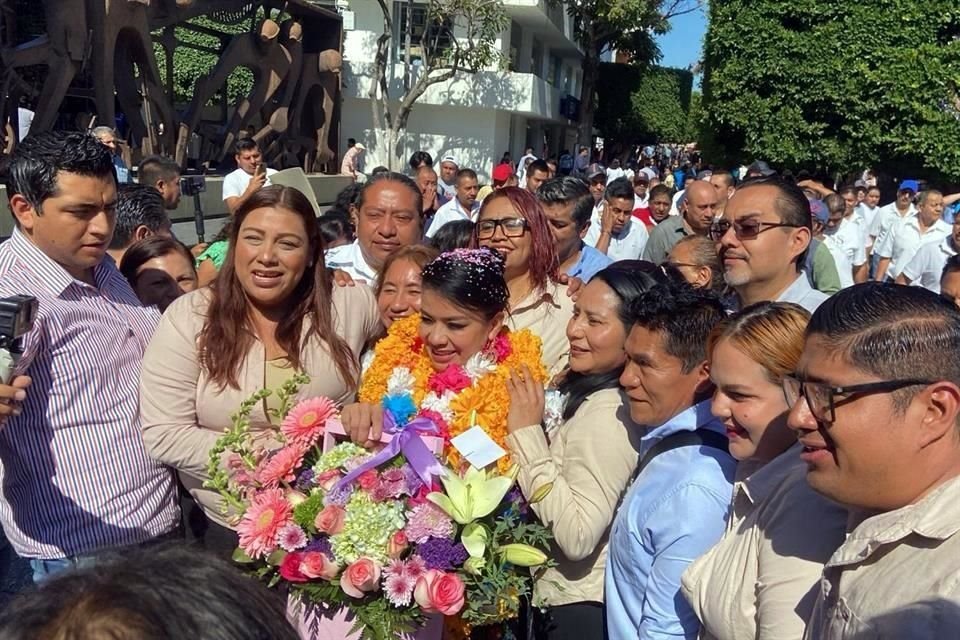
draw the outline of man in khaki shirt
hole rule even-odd
[[[817,640],[896,638],[919,640],[957,637],[960,626],[960,431],[960,309],[923,288],[868,283],[845,289],[822,304],[812,317],[797,374],[783,383],[792,408],[787,423],[798,435],[810,485],[825,496],[848,506],[854,515],[847,538],[826,564],[820,584],[820,592],[804,637]]]

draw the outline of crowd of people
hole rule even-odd
[[[11,380],[0,386],[0,525],[17,554],[29,561],[36,586],[0,615],[0,638],[87,637],[97,627],[120,637],[296,638],[276,597],[227,568],[239,540],[206,481],[211,450],[247,397],[302,372],[310,377],[302,396],[327,396],[341,405],[344,428],[361,445],[379,441],[380,409],[355,402],[371,349],[398,319],[421,313],[419,333],[435,369],[467,362],[502,332],[527,329],[540,338],[548,385],[521,370],[510,376],[506,441],[532,514],[553,533],[550,565],[535,582],[526,637],[550,640],[697,638],[762,639],[945,638],[960,622],[954,554],[960,543],[960,381],[960,224],[943,209],[959,200],[906,178],[892,203],[880,207],[880,191],[864,179],[848,186],[783,179],[762,162],[738,171],[704,171],[669,185],[656,160],[665,149],[639,150],[643,171],[590,164],[589,153],[550,162],[528,151],[517,166],[506,156],[493,168],[490,186],[450,155],[413,154],[407,174],[381,170],[348,187],[322,217],[298,190],[273,184],[254,142],[236,145],[237,171],[224,181],[224,206],[232,216],[218,239],[192,251],[174,238],[167,212],[179,202],[178,166],[161,156],[143,160],[135,184],[121,185],[107,144],[86,133],[38,133],[21,142],[10,159],[6,187],[16,229],[0,247],[0,296],[31,295],[40,303]],[[250,430],[266,434],[274,423],[275,396],[251,406]]]

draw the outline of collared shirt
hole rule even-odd
[[[715,544],[723,534],[730,503],[736,462],[728,453],[706,446],[685,446],[666,451],[651,460],[631,485],[613,523],[605,575],[605,593],[608,637],[618,640],[677,638],[696,638],[700,625],[693,610],[679,592],[681,576],[688,565]],[[678,414],[662,425],[648,431],[641,440],[641,456],[663,438],[681,432],[703,428],[723,433],[723,426],[710,412],[710,401],[706,400]]]
[[[328,269],[337,269],[348,273],[355,281],[373,285],[378,277],[378,272],[366,263],[358,239],[352,243],[332,248],[325,252],[325,264]]]
[[[691,234],[686,227],[682,216],[671,216],[661,222],[651,231],[642,255],[642,259],[658,264],[663,263],[668,257],[670,252],[680,239]]]
[[[820,584],[820,591],[805,636],[809,640],[860,640],[866,638],[891,638],[917,640],[935,640],[957,637],[957,611],[960,606],[960,583],[956,564],[960,553],[960,480],[956,477],[943,483],[918,502],[893,511],[869,517],[856,526],[826,564]]]
[[[855,209],[855,215],[859,216],[862,222],[861,228],[864,235],[864,243],[865,247],[871,247],[873,243],[870,232],[873,225],[881,210],[881,207],[870,207],[865,203],[860,203]]]
[[[595,274],[610,265],[613,261],[609,256],[584,243],[581,248],[580,256],[577,262],[568,269],[567,276],[580,278],[584,283],[589,282]]]
[[[566,286],[548,282],[545,292],[533,291],[511,309],[507,321],[508,328],[513,331],[528,329],[542,340],[542,360],[551,375],[558,373],[566,366],[569,352],[569,344],[566,334],[566,328],[569,320],[573,313],[573,300],[567,293]]]
[[[0,435],[0,518],[6,535],[19,556],[49,560],[93,553],[100,549],[140,543],[172,531],[180,521],[172,472],[146,454],[141,436],[138,395],[140,361],[161,315],[155,308],[142,306],[109,257],[94,269],[95,287],[76,280],[15,229],[10,239],[0,245],[0,296],[24,294],[38,298],[39,310],[34,329],[24,337],[24,352],[15,372],[33,377],[21,415],[9,418]]]
[[[913,216],[917,215],[917,210],[913,204],[910,204],[906,214],[900,214],[896,207],[896,202],[893,202],[880,208],[873,220],[872,224],[869,231],[869,235],[875,238],[874,243],[874,248],[879,248],[886,239],[892,229],[904,219]]]
[[[644,225],[629,215],[623,228],[619,233],[611,235],[610,241],[606,254],[612,261],[627,260],[636,260],[640,258],[649,239],[649,233]],[[591,225],[584,240],[587,245],[596,247],[602,232],[601,216],[595,208]]]
[[[854,285],[853,268],[862,265],[866,262],[866,255],[862,222],[858,216],[854,215],[849,218],[844,218],[835,230],[825,231],[822,242],[829,250],[834,259],[840,279],[841,289]]]
[[[429,228],[426,233],[426,238],[432,238],[441,227],[450,222],[461,220],[470,220],[475,222],[477,218],[481,204],[479,200],[475,201],[469,213],[461,204],[458,199],[455,197],[448,202],[440,207],[437,211]]]
[[[247,188],[253,176],[242,169],[243,168],[239,168],[224,177],[222,188],[222,197],[224,201],[228,198],[233,197],[241,197]],[[270,176],[274,175],[278,171],[271,168],[266,168],[266,179],[264,183],[264,187],[271,186]]]
[[[801,273],[793,283],[779,295],[776,302],[789,302],[797,304],[807,310],[812,314],[829,296],[811,287],[807,277]]]
[[[912,216],[903,220],[889,235],[886,242],[877,250],[881,258],[890,258],[890,265],[887,272],[888,277],[896,278],[907,264],[911,261],[920,247],[928,243],[938,243],[952,233],[952,226],[939,219],[932,225],[925,230],[921,230],[918,216]]]
[[[901,273],[910,280],[912,286],[921,286],[935,293],[940,293],[940,282],[943,269],[948,259],[957,254],[952,241],[952,236],[948,236],[939,243],[928,243],[921,246],[914,257],[904,268]]]
[[[807,465],[798,457],[803,447],[798,443],[735,485],[731,511],[723,540],[688,567],[683,576],[683,593],[696,612],[704,627],[701,639],[738,640],[745,638],[760,640],[798,640],[802,636],[814,602],[810,594],[815,593],[824,564],[844,540],[848,516],[846,509],[814,492],[806,481]],[[731,576],[736,576],[736,588],[730,588]]]

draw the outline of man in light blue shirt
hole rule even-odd
[[[579,178],[567,176],[550,179],[542,183],[536,193],[547,217],[549,227],[554,238],[560,263],[560,272],[579,279],[586,283],[598,272],[613,262],[611,258],[585,243],[583,239],[590,227],[592,214],[595,202],[586,183]]]
[[[626,344],[628,360],[620,381],[628,398],[631,419],[644,430],[639,470],[613,522],[605,574],[605,600],[608,636],[613,640],[650,640],[666,638],[696,638],[701,627],[697,617],[680,592],[680,578],[687,566],[710,548],[722,537],[732,494],[735,460],[727,453],[724,427],[710,412],[711,385],[706,353],[707,337],[726,315],[718,301],[694,290],[673,290],[660,285],[636,299],[630,310],[634,322]]]

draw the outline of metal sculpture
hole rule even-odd
[[[296,165],[310,168],[330,163],[336,155],[342,26],[339,14],[304,0],[41,0],[44,33],[32,39],[17,33],[17,21],[26,13],[40,14],[35,0],[0,0],[0,155],[17,143],[17,106],[22,96],[32,98],[37,105],[31,131],[50,129],[80,101],[96,113],[98,124],[112,124],[118,111],[124,115],[128,128],[125,136],[135,158],[152,152],[173,155],[185,166],[190,161],[213,165],[227,156],[234,142],[251,125],[269,160],[283,166]],[[191,46],[217,55],[218,61],[196,81],[191,102],[178,113],[174,105],[172,74],[174,49]],[[202,109],[213,96],[223,92],[227,79],[239,66],[252,70],[254,81],[251,89],[218,123],[203,122]],[[221,45],[215,52],[178,40],[175,28],[199,29],[189,21],[203,15],[223,24],[250,24],[246,32],[234,35],[215,31]],[[201,158],[187,158],[188,143],[197,135],[203,140]],[[167,57],[158,66],[153,44],[159,44]],[[282,13],[285,19],[278,25],[274,18]],[[164,87],[162,69],[166,70],[167,82]]]

